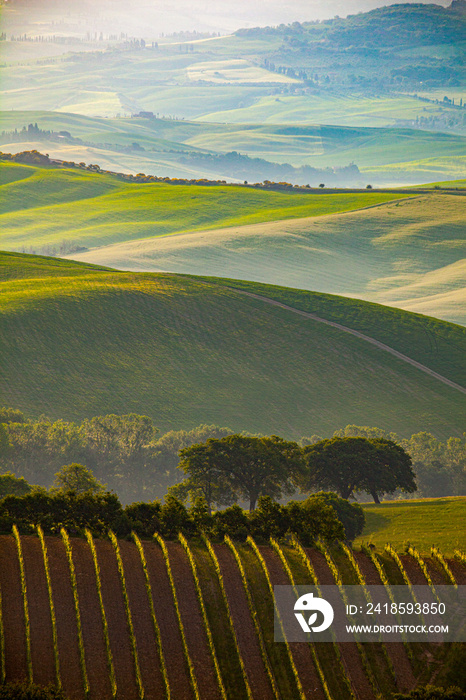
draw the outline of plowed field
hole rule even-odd
[[[145,699],[167,698],[160,651],[165,665],[172,700],[195,700],[197,690],[200,700],[222,700],[222,693],[191,567],[184,549],[179,543],[167,542],[168,558],[179,608],[178,616],[165,558],[158,542],[144,541],[143,547],[150,584],[148,592],[140,554],[132,541],[119,542],[129,606],[127,611],[114,548],[108,540],[95,540],[100,573],[102,596],[117,687],[117,697],[130,700],[142,697],[137,680],[139,672]],[[229,690],[223,700],[230,700],[235,682],[228,669],[243,669],[253,700],[291,700],[300,698],[297,683],[295,695],[289,695],[280,669],[273,666],[277,657],[268,631],[273,622],[265,618],[267,607],[257,604],[271,594],[262,584],[264,573],[258,558],[244,545],[237,549],[247,577],[242,577],[238,564],[227,544],[213,545],[219,568],[215,575],[214,560],[201,571],[204,593],[218,588],[221,577],[238,646],[231,641],[227,652],[236,663],[219,665],[223,685]],[[33,535],[21,536],[27,596],[28,624],[26,619],[17,546],[12,535],[1,535],[0,540],[0,583],[4,637],[4,654],[0,660],[8,682],[28,678],[28,628],[30,643],[33,681],[42,685],[55,682],[56,676],[53,639],[53,628],[43,556],[39,539]],[[416,685],[420,671],[415,645],[392,644],[358,645],[354,642],[336,645],[322,644],[290,644],[290,651],[305,697],[335,700],[348,697],[351,691],[356,700],[374,698],[374,683],[384,691],[384,683],[405,692]],[[76,578],[85,662],[91,700],[112,700],[112,689],[95,568],[88,541],[72,537],[72,552]],[[85,694],[79,647],[78,627],[69,565],[62,539],[45,537],[56,621],[59,668],[64,690],[70,699],[84,700]],[[303,564],[299,565],[290,548],[285,548],[289,569],[271,547],[261,545],[260,550],[272,584],[288,584],[290,570],[297,584],[312,583]],[[335,584],[334,573],[321,552],[309,548],[306,552],[321,584]],[[381,584],[379,573],[368,557],[358,551],[356,559],[368,585]],[[411,556],[401,555],[401,560],[412,584],[427,584],[422,570]],[[211,625],[217,657],[225,656],[225,638],[219,639],[218,629],[224,629],[226,610],[224,606],[219,613],[224,619],[221,626]],[[447,584],[445,573],[436,561],[426,558],[427,569],[435,584]],[[380,560],[389,579],[398,584],[393,560],[385,554]],[[458,561],[448,561],[458,583],[466,581],[466,567]],[[210,557],[204,546],[191,543],[198,565]],[[262,650],[246,592],[251,594],[252,609],[266,640]],[[206,571],[217,581],[211,588],[206,583]],[[322,676],[329,679],[329,691],[324,689]],[[211,620],[213,598],[207,601]],[[151,613],[150,599],[153,603],[156,625]],[[433,660],[439,650],[432,644]],[[344,580],[345,570],[337,556]],[[158,642],[157,625],[160,632],[160,648]]]

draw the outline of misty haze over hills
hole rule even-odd
[[[164,0],[137,0],[129,4],[121,0],[85,0],[79,3],[59,0],[3,0],[0,5],[11,10],[3,13],[2,30],[8,32],[24,31],[28,32],[36,30],[44,34],[44,29],[50,29],[47,24],[59,11],[61,19],[66,14],[66,21],[53,22],[54,33],[73,30],[79,34],[87,31],[100,32],[122,32],[156,38],[162,33],[167,33],[190,30],[227,33],[239,28],[332,18],[337,15],[343,17],[353,13],[364,12],[393,3],[373,0],[290,0],[283,2],[276,0],[258,0],[254,3],[244,0],[223,0],[216,2],[209,0],[181,0],[175,4]],[[450,4],[449,0],[425,0],[425,4],[437,4],[445,7]]]

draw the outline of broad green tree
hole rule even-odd
[[[399,488],[408,492],[416,491],[414,473],[411,468],[411,458],[401,447],[392,441],[384,438],[368,439],[360,437],[333,437],[305,447],[304,452],[307,469],[307,473],[300,485],[303,490],[321,489],[335,491],[343,498],[349,499],[355,491],[366,491],[371,494],[375,502],[379,503],[379,494],[392,493]]]
[[[181,459],[180,466],[190,478],[208,483],[227,483],[239,497],[248,499],[250,511],[254,510],[259,495],[268,495],[274,498],[279,498],[283,495],[292,493],[295,487],[294,481],[302,469],[303,464],[301,448],[294,442],[288,442],[276,436],[264,437],[254,437],[235,434],[217,440],[211,439],[203,446],[195,445],[180,452]]]
[[[63,466],[55,475],[54,490],[65,492],[73,491],[79,494],[87,493],[90,494],[97,494],[105,492],[105,486],[95,478],[91,470],[80,464],[74,463],[72,464]]]

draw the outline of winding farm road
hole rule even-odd
[[[333,327],[364,340],[369,343],[407,363],[438,380],[444,384],[466,395],[466,388],[456,383],[441,375],[424,365],[410,358],[402,353],[379,341],[356,330],[350,328],[338,323],[324,319],[314,314],[297,309],[267,297],[231,287],[228,288],[233,291],[261,301],[268,304],[281,308],[307,318]]]

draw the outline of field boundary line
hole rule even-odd
[[[47,586],[51,619],[54,656],[56,681],[58,689],[62,688],[59,659],[58,640],[55,609],[53,599],[53,593],[48,558],[48,554],[43,532],[42,528],[39,524],[37,527],[37,531],[41,546]]]
[[[117,686],[113,661],[113,657],[111,649],[106,615],[102,596],[100,568],[98,561],[96,550],[92,535],[88,528],[85,532],[88,545],[90,549],[93,561],[96,580],[96,585],[102,621],[104,639],[105,643],[107,659],[107,664],[112,692],[112,696],[116,699],[117,693]]]
[[[109,536],[114,549],[121,586],[124,602],[127,624],[130,638],[132,655],[134,664],[137,688],[140,700],[143,700],[145,694],[141,676],[136,639],[134,631],[130,606],[126,585],[124,569],[123,563],[117,538],[111,529]]]
[[[280,695],[267,652],[261,628],[258,619],[257,612],[251,594],[245,571],[238,552],[233,542],[229,536],[225,534],[224,541],[232,552],[240,573],[247,599],[248,605],[254,625],[259,643],[262,658],[268,677],[270,681],[275,698],[279,699]]]
[[[76,571],[74,566],[71,543],[67,532],[63,526],[60,531],[68,562],[72,589],[77,627],[78,635],[78,642],[81,672],[82,676],[85,698],[89,697],[90,690],[86,666],[84,643],[82,629],[82,625],[79,602],[79,597],[77,587]]]
[[[187,555],[192,572],[199,604],[200,606],[206,632],[210,649],[213,659],[218,683],[223,700],[227,700],[226,693],[216,653],[213,639],[207,615],[200,583],[196,565],[190,548],[187,540],[180,531],[178,538]]]
[[[16,545],[17,552],[20,569],[21,590],[22,592],[25,629],[26,654],[28,681],[31,685],[33,682],[33,673],[31,649],[31,637],[29,611],[28,607],[27,588],[24,561],[21,543],[20,535],[16,524],[13,524],[12,529]]]
[[[163,650],[160,630],[155,613],[149,574],[143,546],[137,534],[133,530],[132,536],[139,553],[145,579],[145,583],[151,615],[155,633],[158,653],[161,665],[161,669],[164,683],[167,700],[170,700],[171,694],[167,670]]]
[[[273,299],[257,294],[233,287],[225,287],[225,288],[238,293],[291,312],[311,320],[328,325],[363,340],[388,353],[434,378],[448,386],[466,395],[466,388],[441,375],[428,367],[381,342],[361,332],[330,320],[322,318],[310,312],[306,312]]]
[[[195,699],[200,700],[200,697],[193,663],[190,656],[180,611],[178,601],[175,584],[171,567],[168,551],[165,542],[159,533],[154,533],[154,537],[160,546],[162,550],[164,560],[168,576],[174,603],[176,615],[182,640],[184,656],[188,667],[191,685]]]

